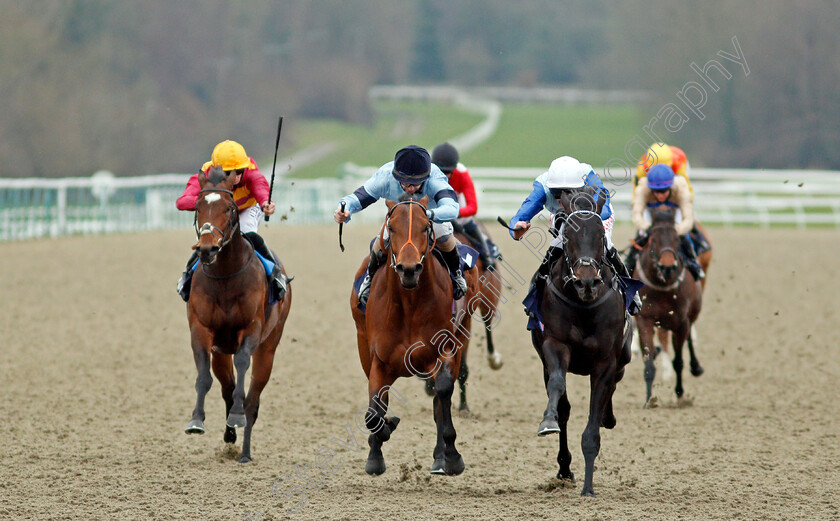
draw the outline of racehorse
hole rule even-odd
[[[616,276],[603,258],[605,250],[605,232],[599,215],[605,199],[600,197],[596,206],[589,197],[589,209],[581,210],[581,198],[593,191],[587,190],[575,194],[563,193],[560,201],[568,216],[562,232],[564,240],[563,254],[551,267],[540,305],[545,327],[532,330],[532,342],[543,364],[548,403],[538,430],[540,436],[559,432],[560,444],[557,459],[559,466],[557,478],[575,480],[570,468],[571,458],[567,441],[567,425],[570,409],[566,388],[566,372],[590,376],[591,391],[588,423],[582,435],[581,445],[585,461],[585,477],[581,495],[594,496],[593,481],[594,461],[600,450],[600,426],[611,429],[617,424],[612,405],[612,398],[617,383],[623,378],[625,365],[630,361],[631,327],[625,317],[624,297],[617,287]]]
[[[649,240],[642,252],[634,275],[646,284],[640,291],[644,304],[636,319],[636,323],[645,364],[644,376],[647,388],[646,406],[651,406],[652,386],[656,371],[655,360],[657,353],[653,346],[654,326],[671,333],[671,343],[674,351],[673,366],[676,376],[675,392],[679,400],[683,397],[682,372],[683,365],[682,346],[688,342],[691,375],[700,376],[704,371],[696,356],[690,327],[698,318],[702,305],[702,287],[685,267],[685,262],[679,255],[679,237],[674,227],[674,211],[667,207],[661,207],[652,211],[652,225],[649,230]]]
[[[485,328],[487,360],[490,367],[495,370],[499,370],[503,365],[503,359],[500,353],[494,347],[492,335],[492,330],[495,326],[494,320],[498,318],[497,311],[502,289],[502,278],[499,272],[494,268],[489,269],[480,258],[476,264],[476,269],[479,274],[479,289],[473,305],[470,306],[470,311],[474,309],[478,310]],[[460,394],[459,413],[469,416],[470,412],[466,397],[466,385],[469,373],[467,358],[468,346],[464,345],[458,379]],[[430,378],[426,380],[425,388],[427,395],[434,396],[434,380]],[[469,237],[462,233],[456,231],[455,236],[462,244],[471,244]],[[484,227],[479,223],[479,229]]]
[[[459,475],[466,466],[455,446],[456,432],[451,417],[451,398],[469,337],[471,315],[462,309],[453,314],[452,284],[448,271],[433,255],[435,240],[432,224],[426,214],[427,197],[404,196],[400,202],[386,201],[388,211],[385,223],[377,240],[390,260],[390,268],[378,270],[371,283],[370,294],[365,311],[359,310],[357,292],[351,292],[350,304],[357,330],[357,339],[360,361],[368,379],[369,405],[365,419],[370,434],[368,439],[370,450],[364,470],[371,475],[380,475],[387,469],[381,448],[399,424],[399,418],[395,416],[386,417],[391,386],[398,377],[434,378],[434,417],[437,427],[437,440],[431,474]],[[477,278],[474,269],[464,273],[468,286],[467,294],[457,302],[459,307],[465,307],[477,290]],[[356,274],[357,279],[363,274],[367,264],[366,257]],[[389,236],[387,243],[383,236],[386,229]]]
[[[275,354],[290,308],[292,295],[290,286],[281,302],[269,306],[269,291],[264,267],[250,244],[239,231],[239,215],[232,191],[234,179],[220,168],[213,168],[206,174],[199,175],[200,192],[195,209],[197,242],[194,248],[199,252],[200,268],[195,270],[190,297],[187,306],[192,348],[197,370],[196,388],[197,398],[192,418],[186,429],[187,434],[204,434],[205,397],[212,384],[210,365],[220,384],[226,410],[226,426],[223,438],[228,444],[236,441],[236,427],[245,427],[242,451],[239,461],[243,463],[251,461],[250,445],[252,430],[257,418],[261,393],[269,379]],[[250,389],[245,397],[245,375],[253,358]]]

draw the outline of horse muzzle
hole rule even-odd
[[[416,288],[419,284],[420,275],[423,270],[423,264],[419,263],[410,266],[406,266],[402,264],[398,264],[395,266],[395,270],[399,277],[403,288],[410,290]]]
[[[217,259],[217,255],[220,251],[220,247],[216,244],[207,246],[203,244],[197,248],[201,262],[206,265],[213,264]]]
[[[603,284],[603,280],[599,277],[590,277],[584,278],[578,277],[573,281],[573,285],[581,301],[587,303],[596,300],[599,296],[601,287]]]

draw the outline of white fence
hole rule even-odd
[[[0,179],[0,240],[15,240],[76,234],[107,233],[190,227],[193,217],[191,212],[178,212],[173,202],[183,192],[188,174],[167,174],[130,178],[110,178],[106,177],[51,179]],[[840,171],[695,169],[691,173],[697,217],[707,224],[774,226],[840,226]],[[311,224],[329,223],[338,200],[361,185],[377,168],[346,165],[339,176],[331,179],[299,180],[280,178],[275,181],[273,197],[278,209],[271,223]],[[480,219],[511,218],[531,189],[532,182],[542,169],[477,167],[471,170],[478,191]],[[630,220],[631,181],[603,176],[608,189],[614,190],[614,206],[619,222]],[[382,219],[385,209],[370,208],[354,217],[355,221],[376,222]]]

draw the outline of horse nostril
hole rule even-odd
[[[421,263],[417,263],[415,266],[415,270],[414,271],[419,274],[422,270],[423,269],[423,265]]]

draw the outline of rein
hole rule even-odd
[[[568,248],[563,247],[563,255],[570,275],[563,276],[564,287],[571,282],[576,282],[578,278],[575,272],[582,266],[594,266],[597,271],[596,280],[602,280],[601,269],[601,262],[592,257],[584,256],[577,259],[572,263],[568,256]],[[569,221],[572,217],[578,214],[593,216],[600,220],[600,216],[595,212],[588,210],[578,210],[568,215],[565,221],[563,229],[563,242],[567,244],[569,240],[566,234]]]
[[[663,285],[654,283],[649,280],[645,273],[644,267],[638,270],[640,278],[647,286],[660,291],[670,291],[675,289],[683,282],[685,275],[685,266],[679,255],[674,248],[669,247],[665,247],[656,252],[658,258],[662,253],[670,251],[679,262],[681,269],[680,274],[676,281],[667,285]],[[660,224],[649,228],[649,233],[658,229],[673,230],[673,226]],[[650,240],[644,248],[638,248],[641,250],[647,249],[651,243]]]

